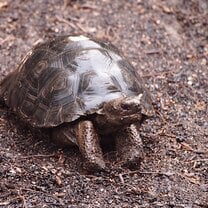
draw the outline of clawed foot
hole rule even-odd
[[[116,137],[116,144],[118,155],[118,157],[121,162],[122,166],[126,166],[130,168],[137,168],[140,164],[144,157],[143,146],[141,138],[139,134],[139,132],[136,125],[134,124],[132,124],[128,127],[127,127],[118,133]]]
[[[143,155],[144,155],[142,151],[138,153],[138,151],[130,151],[132,152],[128,152],[131,154],[126,154],[125,156],[121,158],[121,160],[120,164],[125,167],[127,167],[131,169],[138,169],[143,159]]]
[[[83,167],[88,171],[92,172],[97,171],[101,171],[106,170],[106,165],[103,159],[101,158],[92,158],[89,160],[85,159]]]

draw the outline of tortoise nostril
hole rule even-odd
[[[122,103],[121,105],[122,109],[126,110],[130,110],[131,109],[131,105],[128,103]]]

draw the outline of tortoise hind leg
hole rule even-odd
[[[116,139],[116,147],[118,154],[119,159],[121,159],[122,164],[127,166],[131,168],[137,168],[137,166],[142,160],[144,155],[143,150],[142,140],[141,139],[138,128],[137,127],[135,124],[131,124],[131,125],[125,128],[118,132],[115,139]]]
[[[94,170],[105,169],[105,163],[103,157],[102,151],[100,146],[99,139],[98,135],[91,121],[85,120],[87,121],[81,121],[77,124],[76,133],[76,137],[77,143],[79,147],[80,151],[84,157],[86,161],[86,165],[88,170]]]
[[[59,126],[52,129],[52,140],[58,145],[63,147],[68,146],[73,146],[77,145],[76,139],[75,128],[74,130],[74,125],[69,124],[64,126]]]

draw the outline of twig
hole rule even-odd
[[[68,0],[64,0],[63,9],[64,11],[68,5]]]
[[[152,175],[150,174],[161,175],[169,176],[168,177],[177,174],[173,172],[164,172],[154,171],[156,172],[152,171],[143,171],[135,170],[133,171],[127,171],[129,172],[119,174],[118,176],[118,178],[120,174],[122,176],[126,175],[135,174],[135,173],[142,174],[149,174]]]
[[[34,155],[22,156],[18,157],[22,159],[28,158],[39,157],[52,157],[56,155],[54,154],[45,155],[41,154],[37,154],[39,155]]]
[[[87,31],[78,23],[75,24],[63,18],[56,15],[56,19],[60,22],[62,22],[68,25],[74,29],[80,28],[78,29],[82,30],[85,34]]]
[[[208,150],[206,151],[204,151],[199,149],[197,150],[197,149],[192,151],[197,154],[203,154],[208,155]],[[206,159],[205,158],[205,160],[206,160]]]
[[[8,205],[13,201],[21,199],[20,196],[16,196],[18,197],[11,198],[10,200],[0,202],[0,206],[7,206]]]
[[[74,29],[76,29],[76,25],[69,21],[56,15],[56,19],[60,22],[62,22],[68,25]]]
[[[50,194],[46,192],[48,191],[43,190],[42,187],[37,186],[33,186],[35,187],[39,189],[40,189],[40,191],[32,189],[33,188],[22,188],[22,190],[33,192],[38,193],[44,194],[43,193],[48,196],[53,198],[60,203],[60,205],[64,206],[63,205],[63,202],[61,201],[59,197],[54,194]]]
[[[6,42],[14,40],[14,36],[10,35],[8,36],[4,39],[0,38],[0,45],[2,45]]]
[[[205,158],[203,159],[197,159],[193,161],[198,162],[204,162],[208,161],[208,157],[207,159]]]
[[[86,4],[79,5],[80,8],[85,9],[98,10],[99,12],[99,7],[98,7],[95,5],[84,3]]]
[[[122,184],[124,184],[124,180],[122,174],[118,174],[118,176]]]
[[[199,185],[200,183],[200,178],[199,177],[186,174],[187,173],[181,174],[179,173],[178,175],[183,178],[194,184],[195,184]]]
[[[10,204],[12,202],[10,201],[2,201],[1,203],[0,201],[0,206],[5,206]]]
[[[25,199],[24,195],[22,195],[22,193],[21,188],[20,190],[16,190],[20,200],[22,201],[22,206],[23,208],[27,208],[28,207]]]
[[[167,124],[168,123],[165,119],[163,115],[157,110],[155,110],[156,114],[159,115],[160,119],[164,122],[163,123]]]
[[[161,51],[159,50],[148,50],[150,51],[146,51],[145,54],[149,55],[156,54],[161,54]]]

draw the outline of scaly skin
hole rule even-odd
[[[139,132],[138,127],[136,124],[132,124],[127,127],[123,129],[122,129],[118,132],[117,133],[115,137],[116,141],[116,147],[118,154],[119,159],[120,159],[122,164],[130,167],[137,166],[142,160],[144,156],[142,139],[141,138]]]
[[[91,121],[85,120],[87,121],[81,121],[77,124],[76,135],[77,141],[80,151],[84,157],[86,161],[86,163],[85,164],[88,169],[93,169],[97,170],[100,169],[104,169],[106,168],[99,142],[99,138],[97,133]]]

